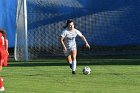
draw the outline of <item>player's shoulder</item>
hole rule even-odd
[[[77,29],[75,29],[76,34],[79,34],[77,35],[82,36],[82,33]]]
[[[76,33],[77,33],[81,32],[79,30],[75,28],[76,29],[74,29]]]
[[[78,29],[74,28],[75,31],[80,31]]]
[[[65,29],[61,32],[64,33],[68,33],[68,31],[69,30]]]

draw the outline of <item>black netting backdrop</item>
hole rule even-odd
[[[62,48],[61,47],[59,42],[59,38],[60,34],[62,31],[67,19],[73,19],[75,23],[75,27],[80,30],[87,39],[87,40],[91,46],[90,50],[86,49],[85,46],[84,42],[78,37],[77,36],[78,56],[83,56],[85,57],[90,56],[109,55],[107,56],[116,55],[122,56],[121,55],[127,56],[130,55],[140,55],[140,10],[139,12],[140,6],[140,1],[138,0],[103,0],[27,0],[28,34],[28,43],[29,59],[38,59],[56,56],[63,56]],[[19,49],[18,51],[23,51]],[[20,40],[23,41],[25,40]]]

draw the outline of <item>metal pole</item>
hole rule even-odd
[[[24,10],[23,8],[24,18],[24,25],[25,29],[24,27],[25,31],[25,56],[24,61],[27,62],[28,60],[28,39],[27,26],[27,4],[26,0],[22,0],[24,1],[23,4]]]

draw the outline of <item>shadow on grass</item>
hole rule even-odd
[[[84,66],[87,65],[85,66],[90,65],[140,65],[140,59],[134,60],[130,60],[126,59],[128,60],[78,60],[77,65],[82,66]],[[65,62],[61,61],[57,60],[59,61],[36,61],[22,62],[9,62],[8,67],[12,67],[15,66],[13,67],[18,66],[24,67],[37,66],[68,66],[69,64]]]

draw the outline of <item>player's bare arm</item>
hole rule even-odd
[[[61,36],[60,38],[60,42],[63,48],[64,53],[65,53],[67,49],[66,48],[65,44],[64,43],[64,37]]]
[[[9,56],[8,47],[8,40],[6,38],[5,43],[6,41],[6,47],[5,45],[6,49],[6,50]]]
[[[90,46],[87,41],[85,37],[82,35],[81,37],[84,42],[85,42],[87,48],[88,47],[90,50]]]

